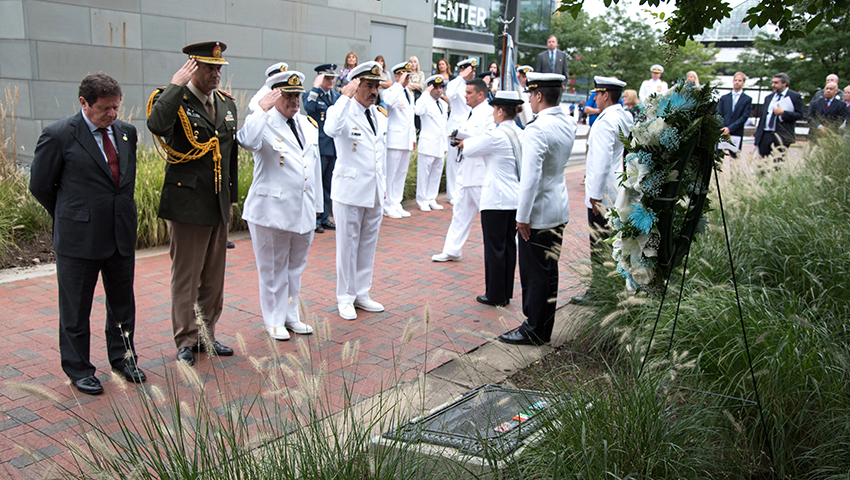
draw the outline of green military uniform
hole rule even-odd
[[[170,235],[172,320],[178,360],[194,364],[193,352],[203,341],[209,341],[218,355],[232,355],[233,351],[215,341],[215,326],[222,312],[227,234],[231,206],[238,198],[237,108],[231,96],[215,88],[208,96],[190,81],[186,87],[174,84],[156,90],[149,99],[147,126],[166,155],[165,177],[160,200],[159,217],[167,220]],[[208,42],[187,46],[182,50],[198,63],[198,69],[191,76],[203,84],[217,86],[218,79],[210,83],[222,65],[228,64],[220,54],[227,46],[220,42]],[[209,338],[199,338],[199,326],[196,322],[195,305],[200,308]],[[215,118],[209,112],[204,103],[209,99]]]

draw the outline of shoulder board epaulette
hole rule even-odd
[[[221,97],[222,95],[222,100],[226,97],[230,99],[235,101],[234,97],[232,96],[228,93],[224,91],[219,89],[218,92]]]
[[[317,121],[311,117],[307,116],[309,117],[307,117],[310,122],[314,127],[318,129],[319,127]]]
[[[384,116],[388,116],[388,113],[386,109],[381,106],[377,106],[378,111],[384,115]]]
[[[533,116],[532,120],[530,120],[526,126],[531,124],[535,121],[537,120],[538,116],[536,115],[534,116]]]

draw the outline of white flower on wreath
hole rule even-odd
[[[660,139],[661,135],[668,126],[663,118],[656,118],[651,121],[642,122],[637,128],[633,128],[632,133],[638,144],[648,146],[655,146],[660,145]]]
[[[637,158],[631,158],[626,164],[625,179],[622,185],[628,188],[640,192],[642,192],[640,184],[649,173],[650,171],[648,166],[638,161]]]
[[[654,277],[654,270],[647,268],[639,264],[635,264],[633,261],[633,267],[630,271],[633,280],[640,285],[645,285],[651,282]]]
[[[621,187],[618,190],[618,194],[615,203],[615,208],[622,222],[626,224],[628,218],[631,213],[631,209],[630,205],[635,201],[639,201],[642,195],[639,192],[634,198],[632,195],[633,190]]]

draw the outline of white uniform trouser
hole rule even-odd
[[[462,248],[470,233],[473,221],[479,210],[480,199],[481,195],[481,186],[473,186],[459,188],[459,195],[455,200],[451,222],[446,237],[443,252],[453,256],[461,256],[462,252]]]
[[[450,200],[456,200],[459,195],[459,189],[460,187],[457,182],[457,174],[459,166],[458,162],[456,161],[458,156],[458,149],[455,147],[449,146],[446,158],[446,188],[447,198]]]
[[[383,204],[384,210],[391,209],[401,209],[401,203],[403,196],[405,183],[408,171],[411,152],[410,150],[405,150],[388,148],[386,156],[387,168],[387,174],[386,178],[387,186],[387,194]]]
[[[369,299],[369,291],[371,287],[375,254],[379,231],[382,219],[382,207],[378,201],[374,207],[358,207],[342,203],[335,200],[333,204],[334,219],[336,224],[336,250],[337,294],[338,304],[353,304],[356,299],[364,300]]]
[[[443,164],[443,158],[434,156],[426,155],[419,153],[417,163],[417,177],[416,200],[419,206],[427,206],[431,202],[435,202],[438,194]]]
[[[313,231],[303,234],[296,233],[258,225],[248,222],[258,271],[260,303],[265,325],[270,328],[284,328],[286,324],[293,324],[299,322],[298,299],[301,287],[301,278],[307,262],[308,254],[314,235]]]

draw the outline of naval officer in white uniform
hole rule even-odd
[[[651,79],[642,82],[639,92],[639,98],[641,103],[646,103],[650,96],[654,94],[665,95],[668,90],[668,84],[660,79],[664,71],[663,66],[656,64],[651,67]]]
[[[254,155],[254,169],[253,180],[245,201],[242,218],[248,222],[258,270],[260,302],[265,326],[271,338],[287,341],[290,337],[288,330],[301,334],[310,334],[314,330],[300,319],[297,299],[301,289],[301,279],[314,233],[316,213],[323,211],[321,173],[318,139],[318,126],[315,121],[299,113],[304,77],[300,72],[288,71],[268,77],[266,84],[270,91],[258,101],[257,109],[250,114],[237,134],[239,144]]]
[[[442,210],[443,206],[436,201],[439,190],[444,160],[448,149],[448,138],[445,132],[448,116],[448,104],[441,98],[443,94],[446,83],[441,75],[434,75],[426,79],[427,87],[415,104],[415,113],[421,118],[421,125],[418,149],[416,201],[421,211]]]
[[[498,337],[504,343],[538,345],[549,342],[553,326],[558,288],[558,263],[564,228],[569,219],[569,206],[564,171],[572,150],[577,126],[575,120],[563,113],[559,105],[565,77],[561,75],[530,72],[527,76],[527,88],[530,92],[530,105],[537,117],[524,129],[519,198],[516,220],[520,238],[518,248],[523,301],[523,313],[527,318],[520,328]]]
[[[522,130],[516,125],[515,121],[524,101],[516,91],[498,91],[489,103],[493,108],[495,128],[483,134],[462,140],[461,147],[465,156],[480,156],[487,167],[481,191],[480,210],[484,249],[485,279],[485,293],[476,297],[477,302],[494,306],[506,306],[513,295],[514,276],[516,265],[516,210],[518,205],[519,173],[521,158]]]
[[[385,199],[386,185],[385,171],[387,143],[387,111],[379,106],[375,106],[382,69],[378,62],[370,61],[357,66],[349,72],[349,82],[341,91],[341,96],[327,111],[324,132],[334,140],[337,158],[333,174],[331,193],[336,224],[336,249],[337,295],[339,314],[343,319],[354,320],[357,316],[355,307],[370,312],[383,312],[384,306],[370,298],[375,253],[382,216],[382,203]]]
[[[588,223],[591,229],[590,238],[590,247],[591,265],[595,274],[601,273],[597,267],[605,260],[599,249],[601,242],[608,237],[608,227],[605,213],[616,199],[620,176],[624,168],[623,161],[624,147],[619,135],[629,136],[634,121],[632,115],[618,104],[626,83],[614,77],[595,76],[596,105],[601,111],[589,133],[585,183],[585,205],[587,209]],[[584,295],[573,297],[570,303],[582,305],[589,304],[593,295],[594,281]]]
[[[258,101],[271,91],[268,85],[268,81],[266,81],[260,89],[254,95],[249,102],[249,111],[252,112],[258,110]],[[268,67],[265,72],[266,78],[267,79],[277,74],[288,70],[288,64],[284,62],[279,62]]]
[[[392,86],[382,92],[382,98],[387,106],[388,114],[387,149],[386,161],[387,195],[383,203],[383,214],[388,217],[396,219],[410,216],[410,213],[404,210],[401,204],[412,150],[416,148],[416,135],[414,121],[414,95],[409,86],[410,76],[412,66],[411,62],[403,62],[392,67],[395,80]]]
[[[457,63],[458,75],[449,82],[446,88],[446,95],[448,99],[451,113],[446,126],[446,135],[450,135],[454,131],[460,128],[466,121],[471,110],[466,101],[466,84],[475,77],[477,62],[476,58],[468,58]],[[446,160],[446,188],[447,198],[451,203],[455,203],[458,193],[458,186],[456,181],[458,167],[457,158],[459,154],[457,147],[449,145]]]
[[[481,194],[486,168],[481,154],[467,155],[461,151],[459,158],[457,181],[458,188],[450,224],[442,252],[431,257],[433,262],[459,261],[462,256],[462,248],[469,235],[475,216],[479,209]],[[459,127],[458,138],[467,138],[482,134],[494,128],[493,109],[486,101],[489,89],[482,79],[473,79],[466,83],[466,96],[467,104],[471,109],[467,120]]]

